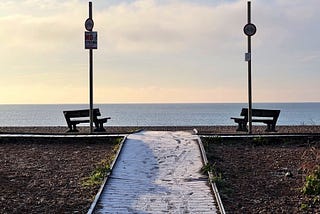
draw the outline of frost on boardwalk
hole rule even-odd
[[[97,213],[161,213],[165,212],[172,213],[215,213],[216,209],[214,204],[214,200],[207,182],[207,177],[203,176],[199,171],[202,166],[200,151],[197,144],[196,139],[191,133],[187,132],[144,131],[139,133],[129,135],[122,152],[115,166],[110,179],[105,188],[97,207],[98,207]]]

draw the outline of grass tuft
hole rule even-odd
[[[100,186],[105,178],[106,177],[108,176],[111,171],[111,165],[116,156],[117,153],[120,147],[120,144],[123,138],[115,138],[113,142],[115,144],[111,154],[107,159],[103,159],[98,163],[96,165],[94,169],[89,176],[83,179],[81,183],[82,186],[85,187]]]

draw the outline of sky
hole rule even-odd
[[[211,103],[248,102],[247,63],[244,56],[247,51],[247,38],[242,29],[247,22],[247,0],[111,0],[107,1],[93,0],[93,9],[94,31],[98,31],[98,49],[94,51],[94,103]],[[88,0],[0,0],[0,37],[1,43],[0,60],[1,64],[0,81],[0,104],[43,104],[88,103],[89,97],[88,50],[84,50],[84,23],[88,16]],[[252,94],[253,102],[320,102],[320,55],[319,0],[252,0],[251,7],[252,12],[251,19],[257,28],[257,33],[252,38]]]

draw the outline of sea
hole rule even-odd
[[[105,126],[203,126],[226,125],[235,125],[234,121],[229,118],[239,116],[242,108],[249,106],[245,103],[181,103],[177,104],[95,104],[94,107],[99,108],[103,117],[112,117]],[[63,113],[64,110],[76,110],[89,108],[89,104],[59,104],[39,105],[32,104],[28,105],[0,105],[0,126],[66,126],[66,122]],[[253,103],[253,108],[272,109],[277,109],[281,111],[278,121],[278,125],[320,125],[320,101],[313,103]]]

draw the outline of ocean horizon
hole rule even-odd
[[[225,125],[237,125],[229,118],[239,116],[241,109],[249,105],[246,103],[130,103],[128,104],[94,104],[94,108],[99,108],[103,117],[112,117],[105,126],[202,126]],[[66,122],[62,112],[65,110],[73,110],[89,108],[89,104],[0,104],[0,126],[66,126]],[[253,108],[274,109],[281,110],[277,125],[320,125],[320,102],[293,102],[291,103],[253,103]]]

